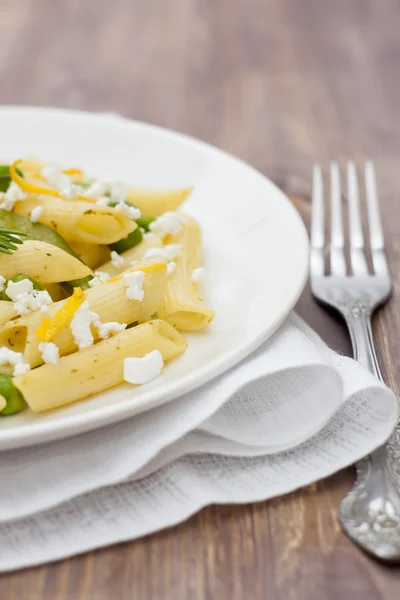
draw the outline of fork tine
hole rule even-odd
[[[311,241],[310,270],[313,275],[323,276],[325,268],[324,263],[324,248],[325,244],[324,227],[324,199],[322,171],[320,165],[314,163],[313,170],[312,197],[311,226]]]
[[[366,194],[369,223],[370,241],[372,249],[384,249],[384,240],[377,193],[375,170],[372,161],[366,161],[365,168],[365,176]]]
[[[364,253],[364,241],[361,218],[358,180],[356,168],[353,161],[348,161],[347,166],[347,189],[349,216],[350,257],[353,274],[357,275],[368,274],[368,269]]]
[[[365,168],[365,180],[368,217],[370,239],[372,259],[375,274],[383,274],[389,276],[389,273],[385,254],[383,230],[381,220],[377,191],[375,171],[372,161],[366,161]]]
[[[337,162],[332,162],[330,169],[330,190],[331,212],[331,243],[330,266],[332,275],[342,276],[346,276],[346,266],[344,250],[344,238],[342,212],[341,191],[340,174],[339,167]]]

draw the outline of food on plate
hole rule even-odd
[[[190,193],[190,188],[163,191],[139,189],[86,176],[80,168],[66,168],[32,159],[19,159],[8,165],[0,165],[0,416],[15,414],[27,407],[36,412],[42,412],[71,403],[123,383],[134,385],[146,384],[160,375],[165,363],[183,353],[187,345],[181,331],[201,331],[213,320],[214,312],[203,300],[205,269],[202,263],[201,230],[194,218],[178,210]]]

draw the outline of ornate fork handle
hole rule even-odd
[[[364,549],[385,560],[400,561],[400,424],[398,424],[389,441],[365,459],[356,464],[357,477],[353,489],[343,500],[340,507],[340,520],[347,533],[359,543]],[[371,311],[369,306],[357,304],[343,311],[350,333],[355,359],[382,380],[374,346],[371,325]]]

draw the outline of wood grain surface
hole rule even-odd
[[[400,330],[398,285],[400,268],[399,171],[400,145],[400,38],[399,34],[400,6],[399,0],[145,0],[7,0],[0,0],[0,103],[55,106],[114,112],[186,132],[215,144],[243,158],[277,182],[292,198],[307,222],[309,217],[310,171],[312,162],[352,157],[360,161],[367,155],[376,162],[395,289],[394,298],[375,320],[379,356],[389,384],[399,393],[400,373],[398,365]],[[179,526],[141,540],[114,546],[50,565],[0,576],[0,600],[129,600],[198,600],[207,599],[232,600],[394,600],[400,597],[400,570],[379,565],[357,550],[341,531],[336,518],[338,503],[354,480],[351,468],[304,490],[266,503],[236,507],[209,507]],[[349,345],[343,326],[312,302],[306,289],[297,310],[333,347],[348,353]]]

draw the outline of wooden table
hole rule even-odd
[[[189,133],[217,145],[247,160],[290,193],[307,222],[309,215],[310,171],[312,161],[370,157],[376,162],[395,286],[395,297],[376,320],[377,342],[388,383],[399,393],[399,300],[396,294],[399,279],[400,253],[398,207],[399,196],[400,120],[397,115],[400,104],[400,5],[398,0],[140,0],[11,0],[0,5],[0,102],[12,104],[54,105],[99,111],[118,111],[125,115]],[[182,525],[144,539],[111,547],[47,566],[0,576],[0,599],[5,600],[174,599],[267,600],[395,600],[400,596],[400,570],[377,565],[354,547],[341,531],[336,518],[338,503],[352,483],[354,474],[351,469],[301,491],[266,503],[237,507],[209,507]],[[313,303],[307,289],[298,305],[298,311],[333,347],[348,353],[349,344],[343,327]]]

